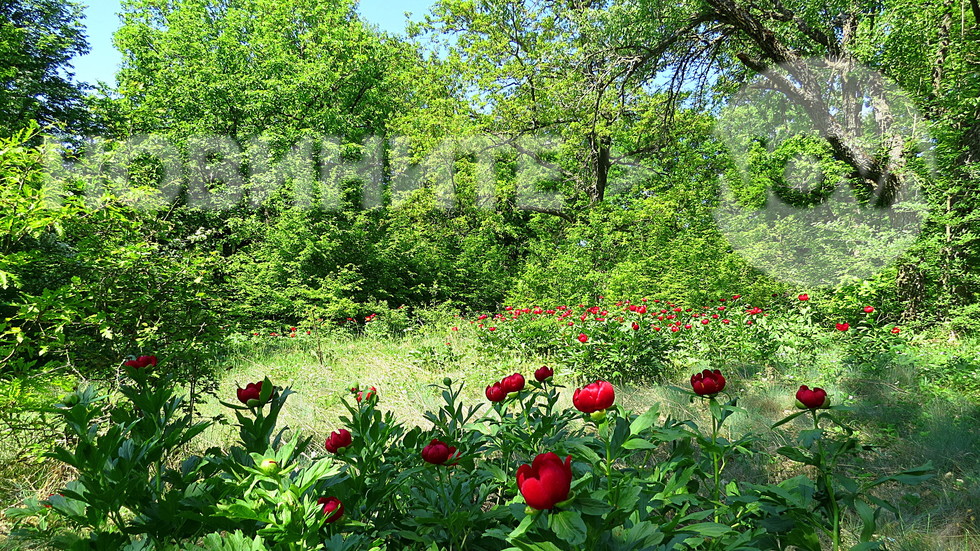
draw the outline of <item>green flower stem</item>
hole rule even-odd
[[[611,498],[613,498],[612,467],[611,469],[612,461],[612,445],[611,438],[605,438],[605,472],[607,479],[607,490]]]
[[[720,482],[721,459],[717,441],[718,433],[720,428],[719,421],[714,414],[714,408],[710,407],[716,403],[714,396],[709,399],[710,403],[709,408],[712,424],[712,447],[711,451],[713,472],[714,492],[714,500],[716,503],[720,502],[721,493]],[[716,506],[714,518],[715,522],[719,521],[718,509]]]
[[[819,467],[827,494],[827,509],[830,516],[831,524],[832,551],[839,551],[840,547],[841,531],[840,518],[841,512],[836,499],[832,474],[833,465],[827,465],[822,438],[817,440],[818,447]],[[814,423],[814,429],[819,430],[819,423],[818,410],[815,409],[811,410]]]

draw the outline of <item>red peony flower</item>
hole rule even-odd
[[[498,382],[486,387],[485,393],[488,400],[492,402],[500,402],[507,398],[507,392],[504,388],[500,382]]]
[[[704,319],[700,322],[704,325],[708,325],[710,322],[710,320],[708,319]]]
[[[344,508],[343,505],[339,499],[335,497],[322,497],[317,500],[317,504],[322,505],[323,512],[326,517],[325,523],[332,523],[340,519],[344,512]]]
[[[843,332],[847,331],[850,327],[848,323],[837,323],[836,325],[836,329]]]
[[[579,342],[584,343],[586,343],[588,340],[588,336],[585,334],[583,333],[578,336],[578,338]]]
[[[554,374],[554,370],[547,366],[542,366],[535,371],[534,375],[535,379],[539,382],[543,382],[550,378],[552,378]]]
[[[456,455],[458,457],[457,449],[437,439],[433,439],[430,444],[424,447],[421,453],[423,460],[431,464],[440,465],[444,464]]]
[[[797,407],[801,409],[811,409],[826,408],[830,406],[830,401],[826,391],[821,388],[808,389],[807,385],[802,385],[796,394]]]
[[[635,331],[639,329],[639,324],[635,322],[633,322],[631,328]]]
[[[261,405],[260,399],[263,385],[263,380],[255,383],[248,383],[245,388],[237,388],[237,396],[240,401],[250,407]]]
[[[530,465],[526,464],[520,466],[517,472],[517,485],[528,506],[534,509],[540,510],[551,509],[558,503],[568,499],[572,479],[571,456],[567,456],[563,462],[553,451],[535,457]]]
[[[869,314],[874,312],[875,311],[874,307],[870,306],[867,306],[863,308],[863,310],[864,312]]]
[[[352,444],[352,434],[346,429],[342,429],[331,433],[325,442],[325,449],[331,453],[336,454]]]
[[[376,387],[372,386],[366,391],[358,391],[356,395],[356,400],[359,404],[363,400],[369,402],[373,401],[377,401],[377,391]]]
[[[615,391],[613,386],[608,382],[599,380],[582,388],[576,389],[573,395],[573,404],[575,408],[584,413],[590,414],[599,411],[607,409],[612,406],[615,400]]]
[[[711,370],[705,369],[703,372],[692,375],[691,380],[692,387],[695,393],[700,396],[712,396],[720,392],[725,388],[726,380],[719,370]]]
[[[151,355],[144,355],[136,358],[135,360],[131,360],[124,362],[124,366],[140,369],[150,367],[155,367],[158,365],[158,361],[156,357]]]
[[[809,299],[809,295],[804,293],[799,295],[798,298],[801,301],[808,301]]]
[[[518,392],[525,388],[525,378],[519,373],[515,373],[504,378],[500,383],[506,393]]]

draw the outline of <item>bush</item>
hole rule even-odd
[[[886,482],[916,483],[929,476],[928,466],[872,481],[858,467],[862,446],[838,415],[844,408],[813,399],[819,388],[801,398],[810,406],[773,425],[799,427],[798,417],[809,417],[811,427],[798,430],[795,444],[777,450],[784,458],[809,467],[808,471],[773,485],[733,479],[726,469],[738,462],[764,463],[751,435],[723,437],[725,421],[740,410],[734,400],[722,400],[725,381],[716,373],[687,394],[703,403],[711,426],[662,416],[656,406],[638,416],[615,404],[615,388],[604,382],[574,391],[575,411],[557,408],[559,394],[565,391],[546,369],[527,380],[518,374],[501,380],[502,393],[486,391],[492,406],[462,404],[460,386],[447,379],[439,386],[444,404],[425,416],[432,428],[407,428],[377,406],[385,398],[372,389],[350,388],[352,400],[342,400],[347,413],[323,449],[300,434],[277,427],[277,419],[291,392],[266,379],[238,390],[238,403],[224,403],[235,412],[241,441],[227,450],[211,449],[200,455],[184,456],[182,449],[214,421],[196,421],[184,411],[171,376],[158,376],[143,358],[124,367],[131,380],[116,397],[87,387],[70,394],[54,409],[73,437],[48,455],[77,469],[77,479],[49,497],[6,512],[17,523],[14,538],[43,541],[62,549],[229,549],[216,538],[225,533],[245,549],[533,549],[660,550],[837,549],[854,542],[862,549],[874,549],[876,526],[883,512],[897,510],[872,491]],[[854,519],[860,527],[851,532],[844,528]]]

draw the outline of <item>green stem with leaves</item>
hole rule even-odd
[[[839,551],[840,547],[841,531],[840,519],[841,515],[840,507],[838,505],[834,489],[834,484],[832,472],[833,465],[827,463],[822,437],[817,440],[820,473],[826,490],[826,507],[830,517],[831,525],[832,551]],[[818,409],[811,410],[814,424],[814,429],[820,431]]]

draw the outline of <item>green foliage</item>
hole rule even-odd
[[[73,57],[89,52],[82,23],[82,3],[54,0],[9,0],[0,4],[0,58],[5,60],[0,72],[0,137],[9,138],[31,122],[59,126],[70,134],[87,130],[90,122],[90,115],[83,103],[83,87],[74,81],[70,63]]]
[[[728,466],[761,455],[751,434],[728,440],[721,428],[731,416],[745,413],[731,400],[723,403],[714,396],[703,398],[711,421],[710,433],[695,422],[663,416],[656,406],[638,416],[616,405],[591,416],[557,406],[563,386],[535,380],[486,411],[462,401],[462,387],[447,379],[438,387],[444,403],[438,410],[424,414],[433,427],[409,429],[377,408],[384,396],[354,388],[356,403],[342,402],[348,414],[340,419],[351,435],[351,444],[325,456],[296,433],[285,439],[270,436],[291,389],[278,389],[266,378],[261,396],[244,406],[234,405],[244,443],[183,458],[185,446],[213,422],[195,422],[180,407],[182,401],[169,376],[158,377],[152,368],[130,368],[133,383],[121,387],[121,401],[88,387],[69,394],[55,409],[75,441],[54,450],[49,456],[76,468],[78,478],[46,499],[6,512],[18,524],[15,538],[44,539],[57,548],[171,549],[175,546],[224,550],[214,534],[231,533],[231,541],[250,549],[429,549],[445,547],[475,549],[560,549],[576,545],[594,549],[790,549],[816,549],[827,540],[838,550],[844,536],[870,548],[883,510],[896,510],[870,490],[886,483],[916,484],[931,475],[929,466],[870,480],[853,466],[863,448],[845,425],[843,437],[818,426],[821,421],[838,424],[839,407],[813,413],[814,429],[800,431],[798,444],[778,449],[779,454],[816,467],[817,478],[800,475],[776,484],[757,484],[725,478]],[[529,489],[514,487],[514,473],[546,450],[571,462],[570,492],[549,510],[525,508],[522,498]],[[427,463],[420,452],[434,439],[446,440],[455,450],[445,464]],[[852,536],[840,524],[849,509],[862,525]],[[327,495],[342,502],[343,515],[321,510]],[[805,411],[776,423],[786,426]]]
[[[3,377],[24,376],[47,369],[70,367],[88,376],[103,376],[119,368],[115,359],[149,350],[175,357],[174,367],[184,372],[184,379],[197,378],[208,342],[213,340],[209,257],[184,254],[176,244],[160,243],[170,223],[147,212],[130,208],[125,200],[111,195],[103,196],[101,205],[91,206],[64,188],[66,184],[44,172],[42,151],[24,145],[34,135],[27,131],[2,144],[5,153],[0,157],[0,175],[5,183],[0,191],[5,229],[0,252],[0,317]]]

